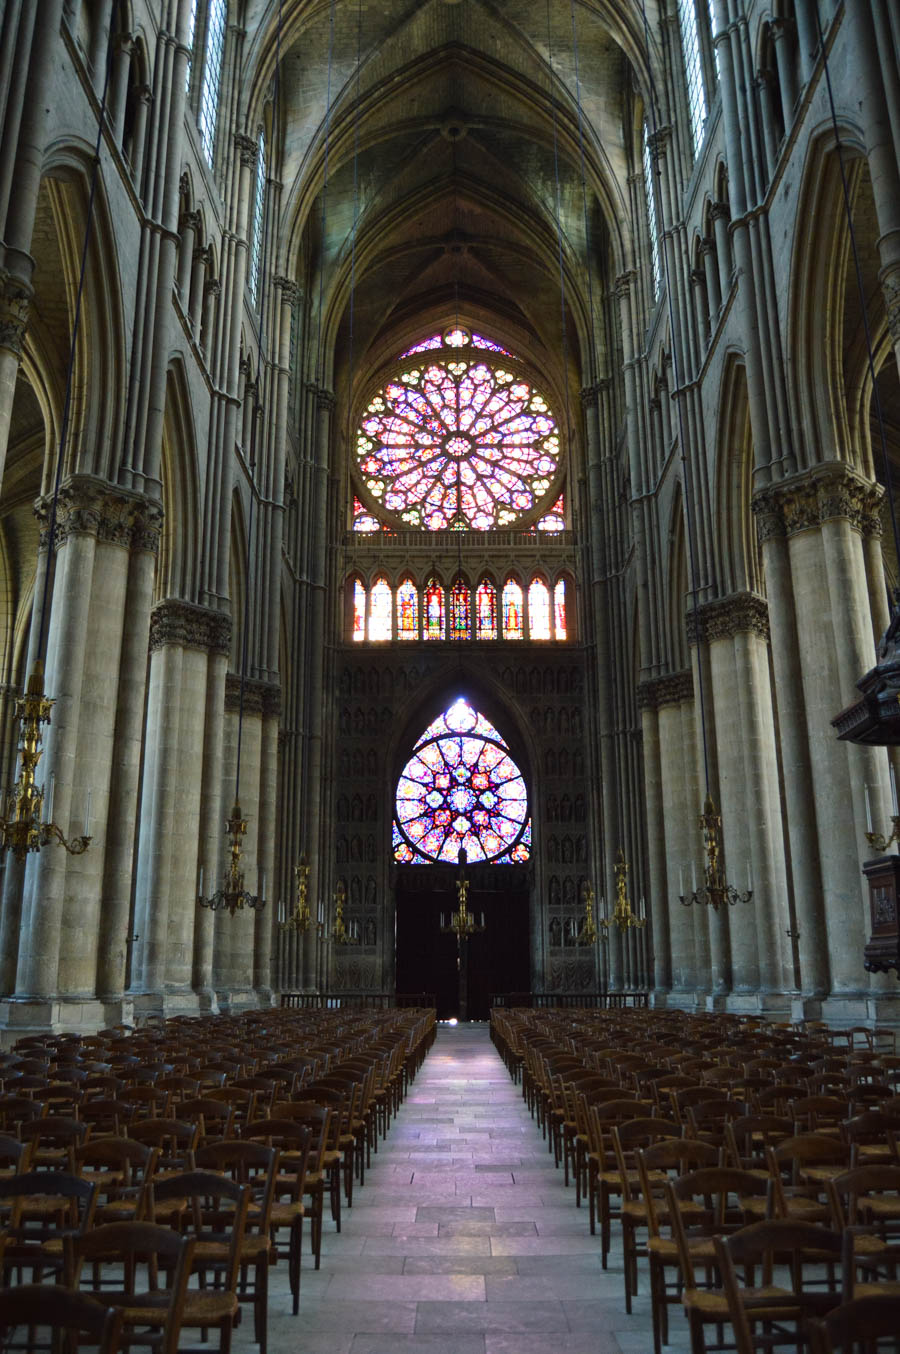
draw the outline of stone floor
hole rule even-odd
[[[486,1025],[440,1027],[437,1039],[349,1211],[345,1208],[340,1236],[326,1223],[321,1269],[317,1274],[305,1250],[299,1317],[291,1316],[285,1265],[271,1271],[269,1354],[549,1354],[644,1354],[653,1348],[645,1272],[632,1317],[624,1313],[621,1251],[614,1248],[606,1273],[600,1268],[599,1237],[590,1237],[586,1207],[578,1210],[521,1099],[490,1041]],[[683,1354],[690,1346],[684,1321],[674,1314],[670,1354]],[[253,1354],[252,1322],[245,1319],[234,1338],[234,1354]]]

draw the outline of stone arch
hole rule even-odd
[[[718,545],[718,566],[725,593],[763,590],[755,523],[749,506],[752,494],[753,450],[745,366],[734,354],[729,354],[723,377],[719,405],[720,414],[716,442],[715,464],[717,469],[716,493],[718,528],[714,535]]]

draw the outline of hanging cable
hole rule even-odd
[[[590,237],[590,228],[586,176],[586,162],[584,128],[579,68],[579,53],[576,18],[575,0],[570,0],[576,98],[583,213],[589,314],[590,320],[589,351],[590,374],[592,382],[598,378],[596,344],[596,322],[591,260],[589,245]]]
[[[561,196],[559,162],[559,138],[556,100],[554,91],[555,77],[554,73],[551,22],[551,0],[546,1],[547,20],[548,61],[550,76],[550,101],[552,114],[555,191],[555,212],[557,232],[558,263],[560,290],[561,338],[562,345],[565,422],[565,443],[568,450],[570,438],[570,409],[565,275],[561,207]]]
[[[868,371],[872,386],[882,457],[885,486],[891,521],[895,555],[900,564],[900,531],[897,517],[893,482],[884,423],[883,407],[876,376],[874,352],[868,315],[865,290],[853,216],[843,143],[840,132],[820,11],[819,2],[815,0],[817,32],[823,65],[823,70],[839,166],[843,199],[865,339]],[[895,607],[898,602],[898,589],[891,600]]]
[[[319,386],[322,373],[322,326],[324,295],[324,273],[326,244],[327,200],[329,180],[330,138],[331,127],[332,103],[331,97],[335,30],[335,18],[336,0],[330,0],[329,41],[327,75],[322,197],[322,205],[320,219],[320,246],[315,378],[315,385]]]
[[[348,366],[345,435],[347,458],[348,490],[352,485],[351,473],[353,456],[352,449],[351,419],[353,402],[353,385],[355,369],[355,300],[357,236],[359,216],[359,181],[358,170],[360,119],[361,59],[362,27],[362,0],[358,0],[357,11],[357,42],[355,90],[353,168],[353,215],[351,231],[350,280],[348,311]]]
[[[680,456],[684,485],[685,514],[687,531],[690,576],[696,644],[698,699],[700,717],[705,793],[707,799],[710,795],[710,781],[707,721],[705,701],[698,572],[693,495],[693,477],[688,456],[676,329],[668,253],[663,243],[661,251],[665,286],[667,314],[672,345],[672,363],[675,391],[679,392],[676,402]],[[640,0],[645,42],[646,69],[652,130],[651,161],[655,174],[659,179],[658,123],[656,107],[658,96],[653,75],[649,31],[645,0]],[[662,196],[657,202],[660,241],[664,241],[665,226]],[[648,188],[653,193],[652,183]]]

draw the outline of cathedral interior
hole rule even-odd
[[[238,1011],[296,992],[329,1000],[427,993],[443,1015],[460,1014],[457,955],[468,954],[466,1014],[483,1019],[498,995],[550,1000],[633,994],[656,1006],[852,1023],[897,1020],[896,974],[863,967],[873,905],[864,868],[898,824],[892,741],[842,739],[832,721],[855,704],[889,625],[898,566],[894,466],[900,457],[900,9],[877,0],[8,0],[0,5],[0,873],[0,1033],[96,1029],[175,1012]],[[897,929],[896,895],[886,892],[876,919]]]

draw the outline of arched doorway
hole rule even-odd
[[[487,1019],[491,993],[528,990],[530,983],[530,914],[527,864],[531,847],[531,822],[526,781],[499,729],[464,697],[459,695],[418,737],[397,779],[393,847],[396,868],[397,992],[435,992],[439,1015]],[[461,850],[466,853],[469,884],[468,909],[485,927],[461,945],[455,936],[442,929],[458,906],[457,861]]]

